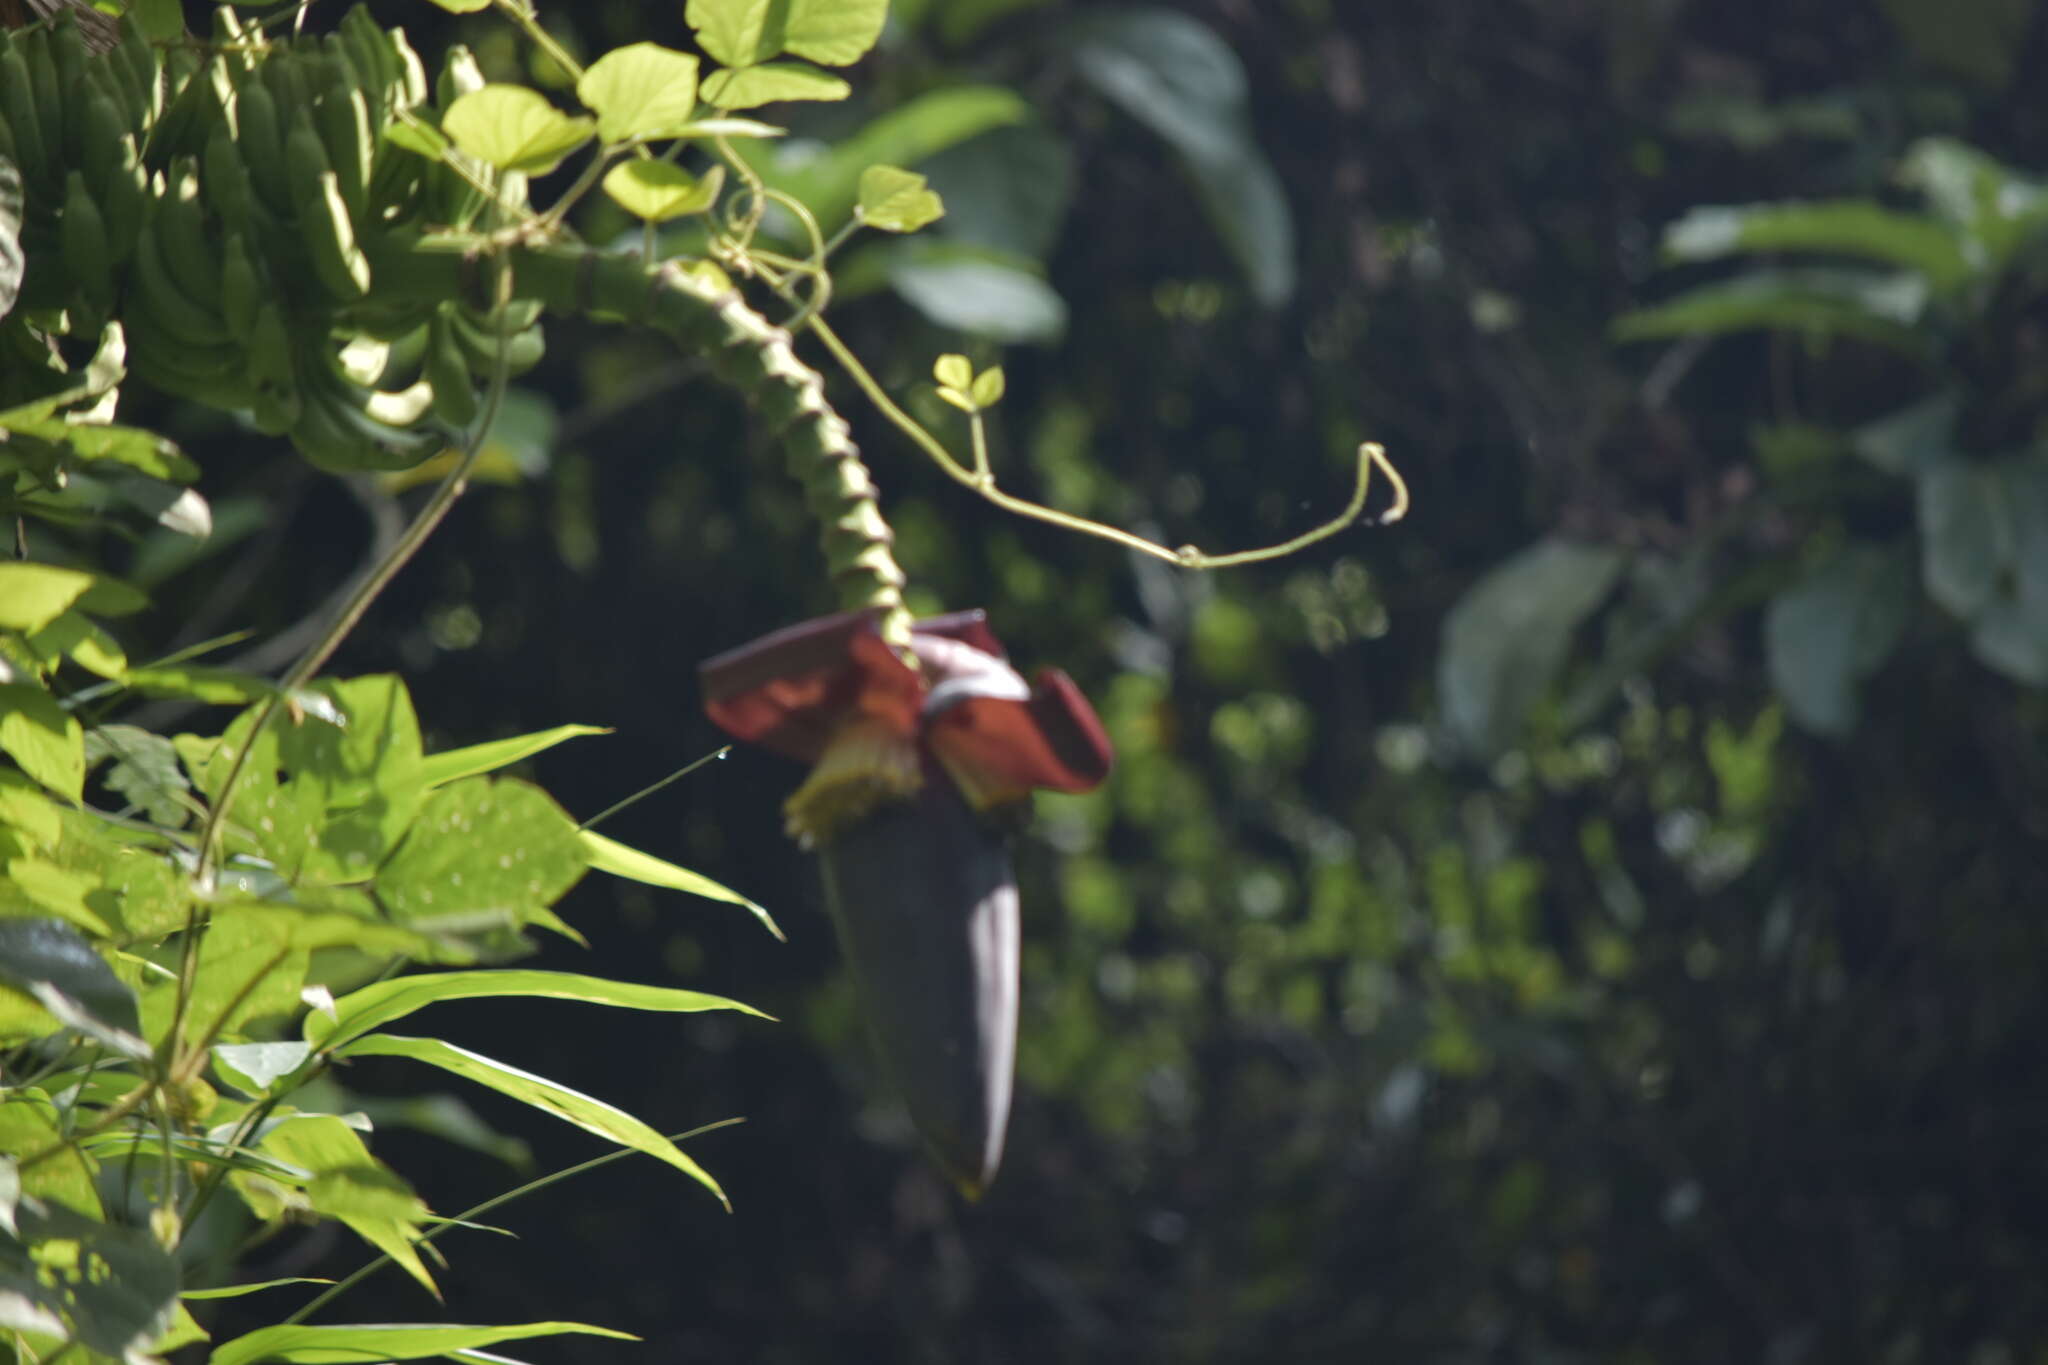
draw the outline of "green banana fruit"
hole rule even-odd
[[[149,313],[158,325],[157,330],[172,344],[200,354],[224,347],[234,351],[234,340],[223,319],[212,308],[219,295],[218,281],[204,303],[187,291],[164,256],[164,203],[160,200],[151,206],[139,233],[134,254],[129,299]]]
[[[86,73],[89,57],[83,35],[68,10],[63,19],[50,28],[48,40],[49,75],[54,83],[50,101],[41,104],[41,109],[62,131],[56,146],[61,148],[65,166],[79,165],[84,149],[83,95],[86,87]],[[42,100],[44,93],[39,83],[38,98]]]
[[[456,341],[471,372],[480,376],[488,376],[495,371],[500,343],[498,326],[489,316],[473,314],[468,308],[457,307],[448,312],[447,317]],[[508,312],[505,342],[507,374],[522,374],[539,362],[545,351],[544,333],[538,326],[514,327],[522,314],[518,312]]]
[[[136,133],[125,133],[118,140],[118,159],[115,167],[98,190],[98,198],[106,224],[111,252],[116,263],[125,263],[131,256],[144,218],[149,196],[149,178],[141,163]]]
[[[131,92],[131,124],[144,130],[156,120],[162,110],[162,89],[158,58],[131,9],[121,25],[121,42],[104,58],[115,66],[125,88]]]
[[[226,122],[220,122],[211,129],[202,156],[202,183],[209,206],[232,231],[253,235],[258,229],[260,213],[267,220],[269,215],[258,203],[247,163]]]
[[[166,191],[156,204],[158,235],[165,261],[191,298],[210,301],[218,300],[221,289],[221,265],[217,233],[209,230],[200,194],[200,184],[192,159],[186,158],[175,163],[168,176]]]
[[[318,131],[345,204],[356,221],[366,221],[370,211],[369,190],[373,168],[373,138],[365,98],[359,90],[347,89],[327,92],[315,105],[314,115]]]
[[[21,44],[14,43],[0,53],[0,114],[4,114],[14,138],[15,159],[22,175],[25,190],[32,196],[47,183],[49,160],[33,80],[29,72],[28,61]]]
[[[371,281],[369,261],[356,241],[354,227],[335,172],[327,166],[324,148],[308,114],[302,109],[295,114],[287,141],[287,157],[300,233],[322,287],[337,303],[351,303],[368,293]]]
[[[239,147],[257,196],[279,218],[288,221],[293,211],[292,185],[286,162],[285,129],[272,96],[260,80],[245,79],[238,88],[236,101],[237,133],[235,144]]]
[[[96,199],[87,188],[84,173],[74,169],[68,173],[64,206],[59,222],[60,251],[71,282],[96,319],[113,315],[115,304],[114,260],[107,227]]]
[[[220,299],[222,315],[230,334],[252,350],[252,372],[260,350],[256,347],[254,335],[259,314],[267,304],[274,307],[276,301],[265,289],[262,275],[241,233],[229,230],[222,247]]]
[[[86,90],[74,94],[83,106],[78,119],[83,129],[78,164],[83,168],[89,188],[100,193],[119,168],[122,139],[129,131],[129,125],[123,114],[117,97],[105,89],[101,78],[90,81]],[[105,70],[104,63],[95,63],[95,70]]]
[[[259,429],[270,435],[285,435],[300,419],[303,411],[292,339],[275,299],[262,299],[257,305],[251,323],[248,367],[253,386],[252,416]]]
[[[475,418],[479,409],[477,394],[465,354],[455,338],[449,316],[456,305],[444,303],[437,307],[427,327],[427,342],[422,357],[422,374],[433,389],[433,410],[436,416],[457,427],[467,427]]]

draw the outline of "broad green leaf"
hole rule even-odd
[[[614,733],[610,727],[570,724],[539,732],[492,741],[425,756],[420,769],[423,785],[430,788],[444,785],[462,778],[484,774],[513,764],[573,738]]]
[[[151,1356],[165,1356],[185,1346],[210,1339],[210,1334],[203,1329],[181,1301],[174,1308],[170,1322],[163,1333],[150,1342],[147,1349]]]
[[[853,64],[874,46],[887,18],[888,0],[788,0],[781,50],[828,65],[841,66]]]
[[[642,42],[611,50],[590,66],[576,84],[579,99],[598,114],[598,136],[608,144],[634,138],[657,138],[689,120],[697,102],[698,58],[649,42]]]
[[[64,1021],[87,1020],[96,1036],[114,1032],[134,1036],[141,1032],[135,995],[82,936],[68,924],[46,919],[0,919],[0,982],[35,997],[48,1008],[52,991],[62,996],[71,1006],[72,1016]]]
[[[730,1205],[716,1181],[706,1171],[659,1132],[633,1116],[589,1095],[438,1039],[374,1033],[359,1037],[334,1052],[343,1057],[375,1056],[404,1057],[436,1066],[540,1109],[617,1144],[646,1153],[673,1166],[700,1182],[730,1209]]]
[[[2006,489],[1999,470],[1985,462],[1956,458],[1939,462],[1921,473],[1916,484],[1923,585],[1934,602],[1967,621],[1989,604],[2015,554],[2014,533]]]
[[[502,170],[540,176],[551,172],[564,158],[590,139],[598,125],[589,117],[564,115],[537,92],[521,86],[491,84],[458,97],[443,115],[442,130],[460,150]]]
[[[772,103],[794,101],[839,101],[847,98],[852,88],[843,79],[802,63],[767,63],[735,70],[719,70],[705,79],[702,89],[704,101],[714,108],[728,110],[749,109]]]
[[[165,1333],[175,1318],[180,1274],[177,1261],[148,1231],[104,1222],[64,1206],[23,1203],[18,1218],[23,1242],[61,1248],[60,1256],[76,1267],[76,1273],[49,1277],[50,1285],[60,1299],[75,1341],[104,1357],[138,1359],[142,1350]]]
[[[128,670],[125,680],[130,688],[145,695],[180,699],[220,705],[246,705],[259,701],[274,689],[268,681],[257,676],[220,668],[197,665],[165,665]]]
[[[74,1145],[19,1171],[20,1193],[96,1218],[104,1216],[96,1189],[97,1161]],[[0,1151],[24,1157],[61,1144],[69,1127],[47,1095],[39,1089],[16,1088],[8,1091],[0,1105]]]
[[[317,1011],[306,1016],[304,1037],[319,1046],[337,1046],[435,1003],[461,999],[507,997],[541,997],[660,1012],[697,1012],[728,1009],[762,1018],[770,1017],[737,1001],[690,990],[642,985],[583,975],[526,969],[475,969],[467,971],[406,976],[369,985],[336,999],[333,1019]]]
[[[87,904],[87,896],[99,887],[96,879],[70,870],[52,861],[31,856],[19,856],[5,865],[6,878],[17,891],[40,910],[78,926],[103,939],[113,937],[113,927]]]
[[[878,165],[864,171],[859,182],[857,210],[860,218],[867,226],[893,233],[913,232],[943,217],[944,207],[938,195],[929,189],[924,176],[892,166]]]
[[[58,842],[62,827],[60,809],[45,796],[40,788],[23,774],[12,769],[0,768],[0,827],[13,829],[27,836],[32,846],[49,848]]]
[[[1792,717],[1811,731],[1842,738],[1852,730],[1858,717],[1858,686],[1886,660],[1903,632],[1912,602],[1911,563],[1901,548],[1852,543],[1838,551],[1772,600],[1765,614],[1766,659],[1771,679]]]
[[[116,926],[119,937],[131,941],[156,939],[183,925],[191,902],[191,880],[172,857],[159,849],[138,844],[97,816],[74,810],[61,811],[63,835],[53,859],[74,874],[83,875],[92,885],[85,898],[94,912]]]
[[[404,927],[346,913],[245,900],[216,907],[200,949],[199,965],[187,1011],[188,1037],[195,1041],[219,1030],[231,1038],[249,1021],[295,1013],[300,1004],[300,991],[314,950],[348,947],[375,957],[404,955],[431,959],[439,955],[438,944]],[[145,991],[142,1004],[145,1035],[155,1041],[168,1029],[176,993],[172,983],[161,983]]]
[[[465,932],[472,929],[519,927],[528,921],[530,911],[548,907],[580,879],[586,863],[576,839],[574,822],[539,788],[515,779],[478,777],[438,788],[426,799],[405,841],[378,872],[376,884],[380,900],[399,922],[436,932]]]
[[[291,1201],[277,1181],[238,1173],[230,1179],[261,1216],[272,1217],[294,1205],[336,1218],[402,1266],[431,1292],[439,1293],[415,1246],[420,1224],[430,1216],[426,1207],[397,1174],[374,1159],[355,1130],[338,1116],[303,1114],[272,1126],[258,1145],[264,1153],[308,1173]]]
[[[784,27],[790,0],[689,0],[684,17],[704,50],[726,67],[747,67],[763,61],[783,51]]]
[[[22,770],[48,789],[75,802],[81,800],[84,773],[83,732],[77,720],[61,708],[51,696],[38,687],[22,683],[0,684],[0,749],[15,760]]]
[[[30,562],[0,561],[0,627],[26,633],[40,631],[64,614],[92,584],[92,575],[51,565]]]
[[[1086,81],[1173,147],[1194,180],[1207,213],[1261,303],[1273,307],[1289,298],[1295,285],[1294,228],[1284,189],[1251,132],[1247,77],[1235,53],[1210,27],[1188,16],[1163,9],[1135,9],[1085,19],[1072,32],[1073,60]]]
[[[1446,725],[1466,752],[1488,760],[1513,745],[1531,708],[1549,691],[1566,659],[1572,634],[1606,597],[1624,566],[1625,556],[1616,549],[1554,538],[1542,540],[1504,561],[1473,584],[1447,614],[1438,658],[1437,683]]]
[[[626,211],[648,221],[661,222],[708,211],[716,202],[723,185],[724,166],[715,166],[700,180],[674,164],[666,161],[633,159],[620,162],[607,173],[602,183],[606,193]]]
[[[1767,329],[1792,331],[1814,336],[1844,336],[1885,346],[1918,359],[1928,353],[1929,337],[1918,327],[1928,292],[1923,278],[1913,271],[1890,274],[1851,270],[1804,269],[1800,270],[1761,270],[1685,292],[1659,306],[1625,313],[1611,325],[1616,340],[1627,341]]]
[[[334,1280],[314,1277],[284,1277],[262,1281],[200,1289],[190,1289],[182,1291],[180,1297],[187,1300],[211,1300],[238,1297],[272,1288],[298,1284],[333,1284]]]
[[[275,1081],[296,1071],[312,1053],[310,1045],[302,1041],[279,1041],[236,1044],[217,1044],[212,1050],[216,1066],[229,1082],[253,1096],[262,1096]]]
[[[856,203],[860,177],[867,168],[878,163],[912,168],[930,156],[996,128],[1022,122],[1030,113],[1029,105],[1014,91],[995,86],[956,86],[928,92],[871,121],[825,155],[786,167],[779,165],[760,165],[770,184],[793,194],[810,207],[824,230],[833,232],[845,222]]]
[[[61,658],[68,657],[88,671],[108,680],[125,680],[127,665],[125,653],[111,636],[81,612],[67,611],[48,626],[27,639],[28,647],[51,666]]]
[[[624,1340],[639,1340],[630,1334],[574,1322],[550,1321],[511,1326],[485,1327],[446,1324],[389,1325],[279,1326],[262,1328],[216,1347],[207,1365],[255,1365],[259,1362],[277,1362],[281,1365],[363,1365],[367,1362],[448,1357],[466,1349],[479,1348],[507,1341],[566,1334],[586,1334]]]
[[[702,875],[626,846],[585,828],[577,833],[590,867],[614,875],[741,906],[751,911],[778,940],[785,937],[767,911],[755,902]]]
[[[1664,231],[1664,252],[1678,262],[1714,259],[1742,252],[1803,251],[1855,256],[1920,270],[1937,290],[1950,289],[1968,277],[1971,268],[1955,232],[1930,218],[1891,211],[1865,199],[1694,208]]]
[[[480,12],[490,7],[492,0],[431,0],[435,4],[447,11],[460,14]]]
[[[61,417],[50,417],[35,421],[15,421],[3,423],[12,430],[66,447],[81,460],[100,461],[125,466],[151,479],[186,485],[199,478],[199,467],[169,439],[147,429],[106,424],[64,421]]]
[[[169,738],[132,725],[110,724],[95,727],[85,734],[85,758],[89,768],[111,758],[112,763],[99,781],[124,796],[154,823],[176,829],[188,821],[189,786],[178,759],[176,749]]]
[[[1005,260],[936,240],[899,243],[887,263],[887,281],[901,296],[937,325],[1006,344],[1051,343],[1063,335],[1068,317],[1065,302],[1026,262]]]
[[[1004,373],[1000,367],[993,367],[976,376],[969,395],[977,407],[987,409],[1000,402],[1006,391],[1006,383]]]

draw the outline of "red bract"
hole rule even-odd
[[[881,639],[873,612],[858,611],[820,618],[776,632],[705,662],[700,668],[709,717],[734,736],[815,765],[812,777],[789,801],[791,831],[807,842],[821,842],[884,798],[908,796],[921,785],[927,758],[942,767],[974,809],[985,810],[1021,798],[1036,788],[1073,792],[1090,790],[1107,775],[1113,755],[1094,710],[1064,673],[1047,668],[1030,685],[1012,666],[978,610],[917,622],[912,639],[914,670]]]
[[[918,622],[911,641],[914,669],[881,640],[874,613],[852,612],[805,622],[709,660],[701,668],[708,713],[728,733],[813,765],[810,776],[785,805],[790,831],[820,853],[828,905],[859,986],[884,1066],[942,1167],[969,1197],[979,1197],[1000,1163],[1010,1095],[1017,1013],[1018,905],[1004,828],[986,815],[1041,788],[1075,792],[1095,787],[1110,770],[1111,747],[1090,705],[1064,673],[1046,669],[1030,684],[1010,666],[980,611]]]

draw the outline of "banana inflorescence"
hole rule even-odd
[[[69,19],[0,36],[0,156],[17,167],[23,184],[26,275],[15,315],[64,313],[63,329],[89,335],[114,318],[125,326],[131,370],[156,388],[247,415],[264,432],[288,435],[315,464],[346,470],[407,467],[435,453],[478,415],[477,380],[493,372],[501,345],[513,373],[539,360],[538,306],[515,301],[501,315],[463,303],[380,296],[371,264],[377,241],[477,223],[493,202],[524,201],[523,177],[488,178],[479,166],[432,160],[385,135],[397,124],[434,122],[427,73],[400,31],[387,31],[358,7],[327,37],[269,37],[219,6],[209,44],[152,45],[131,16],[113,50],[96,54]],[[472,59],[456,48],[435,85],[442,104],[481,82]]]

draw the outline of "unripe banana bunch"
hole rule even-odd
[[[118,315],[127,328],[131,369],[151,384],[200,403],[247,412],[262,431],[288,435],[314,463],[334,469],[405,468],[444,448],[449,430],[476,415],[475,376],[489,373],[499,344],[500,320],[455,305],[378,296],[365,242],[466,220],[478,210],[469,181],[382,136],[395,120],[429,117],[426,72],[400,32],[387,32],[358,7],[326,38],[268,39],[219,6],[210,54],[159,54],[129,20],[114,51],[94,58],[70,22],[17,35],[0,53],[0,152],[21,167],[27,204],[25,308],[71,308],[74,333]],[[538,309],[521,307],[507,319],[514,369],[539,359]],[[466,74],[454,60],[441,84],[461,86]]]

